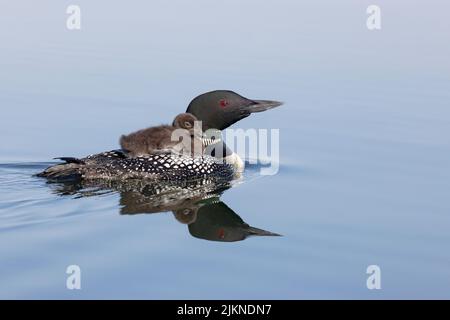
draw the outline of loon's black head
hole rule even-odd
[[[201,121],[203,122],[203,131],[205,131],[212,128],[222,130],[255,112],[261,112],[281,105],[282,103],[277,101],[261,100],[256,100],[248,99],[232,91],[226,90],[216,90],[199,95],[190,102],[186,112],[194,115]]]

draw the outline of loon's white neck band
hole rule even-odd
[[[234,167],[236,172],[240,172],[239,173],[244,171],[245,164],[243,160],[241,159],[239,155],[233,152],[232,154],[227,156],[224,158],[225,162],[233,166]]]

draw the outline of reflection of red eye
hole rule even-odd
[[[219,102],[221,107],[223,108],[227,106],[228,105],[228,101],[225,99],[221,99]]]

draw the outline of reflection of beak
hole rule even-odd
[[[267,100],[251,100],[253,103],[243,108],[250,113],[261,112],[280,106],[284,103],[283,102]]]
[[[248,227],[247,231],[250,236],[282,236],[282,235],[268,231],[253,227],[249,226],[251,227]]]

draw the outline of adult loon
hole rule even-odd
[[[71,157],[54,158],[65,161],[64,163],[53,165],[37,175],[52,180],[103,179],[116,180],[135,178],[153,179],[159,181],[179,181],[203,178],[230,179],[243,167],[243,162],[234,152],[230,151],[220,139],[215,139],[211,154],[208,150],[201,156],[194,156],[178,155],[171,153],[160,154],[160,153],[146,155],[145,157],[135,157],[125,150],[115,150],[92,155],[80,159]],[[212,129],[223,130],[238,121],[248,116],[252,113],[265,111],[280,106],[282,102],[267,100],[254,100],[246,98],[230,90],[216,90],[199,95],[193,99],[188,106],[186,112],[195,116],[202,124],[202,131]],[[216,155],[217,144],[221,144],[222,155]]]

